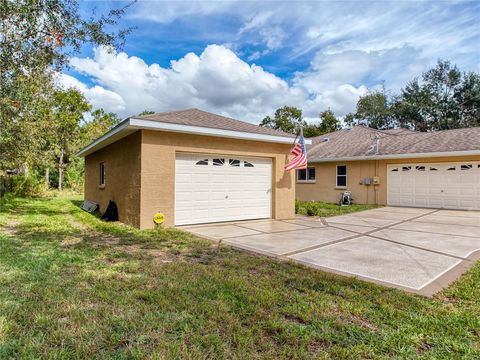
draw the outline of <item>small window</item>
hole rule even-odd
[[[105,167],[105,163],[103,162],[102,161],[99,165],[99,185],[100,187],[104,187],[105,186],[106,176]]]
[[[473,168],[473,165],[471,164],[464,164],[462,165],[461,166],[461,170],[469,170]]]
[[[437,171],[439,170],[435,167],[430,167],[430,171]]]
[[[416,166],[416,170],[419,171],[425,171],[426,170],[425,166]]]
[[[196,162],[196,165],[204,165],[202,166],[208,165],[208,159],[202,159],[204,160],[200,160]]]
[[[253,169],[254,165],[253,164],[247,161],[244,161],[244,167],[252,167]]]
[[[223,166],[225,162],[225,159],[221,158],[215,158],[217,159],[213,159],[213,166]]]
[[[447,167],[447,171],[455,171],[456,170],[456,166],[452,166],[448,168]]]
[[[394,172],[398,172],[400,170],[398,168],[394,168],[390,171]]]
[[[229,159],[229,165],[235,167],[239,167],[240,165],[240,160],[234,159]]]
[[[336,167],[336,187],[346,187],[347,185],[347,168],[345,165],[341,165]]]
[[[308,167],[307,169],[303,169],[297,170],[297,181],[300,182],[315,182],[316,176],[316,171],[315,167]]]
[[[402,171],[409,171],[413,168],[410,166],[403,166],[402,169]]]

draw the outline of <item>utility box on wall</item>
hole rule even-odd
[[[374,176],[373,179],[373,184],[375,185],[379,185],[380,183],[380,178],[378,176]]]

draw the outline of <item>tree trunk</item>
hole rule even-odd
[[[45,189],[48,191],[50,187],[50,170],[48,166],[45,171]]]
[[[60,154],[58,166],[58,173],[59,171],[58,178],[58,191],[62,191],[63,190],[62,186],[63,182],[63,167],[64,151],[63,148]]]

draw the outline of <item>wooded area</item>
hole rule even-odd
[[[61,191],[65,184],[77,191],[82,187],[83,162],[74,155],[77,150],[120,121],[114,113],[107,113],[102,109],[94,109],[77,89],[61,87],[57,77],[68,65],[70,57],[80,51],[85,44],[103,45],[113,51],[121,47],[130,29],[113,32],[108,31],[124,14],[129,5],[98,16],[93,15],[87,20],[80,16],[77,0],[45,0],[32,2],[27,0],[6,0],[1,3],[0,59],[2,66],[0,78],[0,175],[12,178],[3,187],[8,186],[11,191],[21,194],[35,193],[47,189],[54,184]]]

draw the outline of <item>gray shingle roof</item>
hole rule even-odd
[[[263,127],[250,123],[222,116],[197,109],[187,109],[185,110],[173,111],[140,116],[132,116],[132,118],[146,120],[151,120],[160,122],[202,127],[251,133],[287,137],[294,138],[294,135],[268,128]]]
[[[480,127],[439,131],[435,132],[419,132],[399,129],[380,131],[362,126],[355,126],[351,129],[344,129],[328,134],[313,138],[312,145],[308,147],[308,155],[309,161],[324,161],[330,159],[375,157],[373,156],[411,154],[434,153],[476,150],[480,152]],[[378,151],[375,147],[378,138]]]

